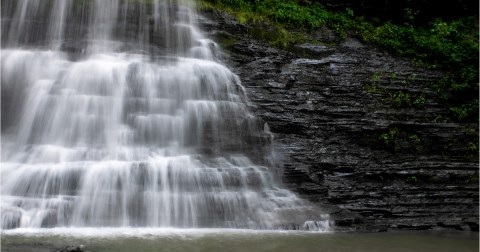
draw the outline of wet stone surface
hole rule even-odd
[[[432,87],[442,76],[441,72],[425,70],[404,59],[394,57],[380,50],[351,38],[344,40],[335,39],[331,32],[323,28],[311,34],[327,44],[298,44],[288,51],[277,49],[251,38],[247,31],[252,28],[238,23],[225,14],[209,11],[202,14],[208,18],[202,22],[209,35],[223,45],[224,53],[221,58],[241,79],[247,91],[252,110],[268,124],[275,137],[277,150],[284,158],[284,182],[304,197],[314,202],[333,205],[331,215],[339,228],[381,231],[392,229],[447,229],[471,231],[478,231],[478,154],[468,149],[469,143],[478,142],[478,124],[444,122],[449,110]]]

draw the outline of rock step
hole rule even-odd
[[[311,181],[311,180],[307,174],[303,171],[292,166],[288,164],[285,164],[283,168],[283,178],[284,182],[289,183],[296,183],[296,184],[307,181]]]

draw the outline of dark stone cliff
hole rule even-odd
[[[249,97],[254,113],[266,122],[275,136],[275,145],[283,160],[283,179],[286,184],[305,198],[322,205],[337,206],[330,211],[338,229],[382,230],[393,229],[449,229],[478,231],[479,186],[478,181],[478,142],[478,123],[452,123],[445,120],[448,114],[440,96],[433,88],[443,73],[423,69],[404,59],[396,58],[376,48],[353,39],[339,39],[331,31],[321,29],[309,35],[313,38],[328,43],[324,45],[303,44],[294,46],[289,50],[276,49],[251,37],[254,28],[237,23],[228,15],[206,10],[202,26],[222,47],[225,52],[221,59],[240,77]]]

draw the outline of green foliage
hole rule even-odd
[[[407,132],[407,140],[409,143],[417,152],[422,150],[423,148],[422,142],[422,138],[420,137],[416,134],[408,134]]]
[[[392,104],[396,107],[415,107],[420,108],[424,106],[426,102],[425,96],[423,94],[416,96],[417,97],[411,95],[410,93],[402,91],[398,91],[391,94],[390,95]]]
[[[478,150],[478,143],[474,143],[470,142],[468,144],[468,149],[473,152],[479,151]]]
[[[411,57],[419,61],[428,63],[434,67],[444,63],[456,64],[467,61],[473,62],[478,56],[478,38],[474,33],[476,32],[466,28],[473,26],[470,20],[459,20],[448,23],[436,18],[432,23],[430,29],[415,28],[409,25],[401,26],[389,22],[377,27],[371,31],[366,31],[362,38],[381,46],[393,52],[403,55]]]
[[[423,144],[423,140],[420,136],[415,133],[409,132],[395,127],[389,129],[385,132],[379,135],[378,139],[383,147],[387,150],[394,152],[401,151],[399,150],[408,151],[413,151],[417,152],[422,151],[424,147]]]
[[[216,33],[215,32],[214,36],[217,43],[224,48],[227,48],[233,46],[236,42],[236,41],[235,37],[226,32],[221,31]]]
[[[410,105],[411,103],[411,96],[409,93],[405,93],[401,91],[397,92],[396,92],[391,95],[392,103],[397,107],[405,107]]]
[[[408,136],[408,138],[412,143],[416,144],[420,144],[421,142],[421,140],[419,136],[415,134],[412,134]]]
[[[364,40],[369,41],[395,53],[409,57],[430,67],[443,69],[446,73],[437,88],[437,90],[445,99],[446,104],[452,113],[452,119],[459,121],[478,121],[478,25],[471,19],[463,19],[450,22],[445,22],[439,19],[437,19],[432,22],[430,29],[416,29],[410,25],[402,26],[396,25],[388,22],[382,25],[377,27],[372,31],[367,31],[361,36]],[[421,98],[417,98],[413,105],[420,106],[424,104],[425,100]],[[397,105],[403,101],[398,95],[394,103]]]
[[[479,176],[477,175],[472,175],[468,177],[465,181],[466,184],[478,184],[479,182]]]
[[[418,97],[417,97],[413,103],[414,106],[417,107],[423,107],[425,104],[426,100],[424,95],[423,94],[421,95]]]
[[[309,31],[322,27],[328,27],[337,33],[340,37],[355,36],[368,43],[372,43],[398,55],[409,57],[414,61],[425,66],[442,70],[446,73],[444,77],[436,88],[440,95],[445,98],[445,106],[451,109],[453,120],[469,121],[478,122],[478,57],[479,53],[478,42],[478,17],[471,17],[448,21],[440,19],[432,19],[430,25],[426,27],[414,27],[418,11],[407,7],[403,11],[405,23],[400,25],[389,22],[374,24],[366,21],[365,17],[356,15],[352,9],[346,8],[344,12],[335,12],[328,10],[317,1],[269,0],[202,0],[204,6],[214,6],[235,14],[239,22],[265,23],[270,24],[278,30],[280,35],[273,39],[267,40],[270,44],[282,47],[304,40],[303,36],[293,36],[291,30]],[[394,99],[394,105],[403,105],[408,99],[407,94],[398,94]],[[421,107],[425,102],[425,97],[421,96],[412,101],[414,106]]]
[[[415,176],[411,176],[407,177],[407,182],[414,183],[420,182],[419,181],[419,179]]]
[[[463,121],[467,119],[471,116],[475,114],[477,114],[477,119],[478,117],[478,107],[479,109],[478,99],[475,99],[469,103],[463,104],[459,106],[451,107],[450,110],[452,113],[454,118],[460,121]]]
[[[396,139],[398,132],[399,132],[397,128],[392,128],[394,129],[391,129],[387,132],[380,135],[379,138],[384,145],[386,146],[395,145],[396,141]]]
[[[413,24],[416,16],[419,14],[419,11],[416,11],[411,8],[405,8],[404,11],[404,17],[407,21],[408,23]]]
[[[254,22],[258,19],[266,21],[292,29],[315,29],[324,26],[328,27],[335,31],[342,36],[346,36],[346,31],[354,26],[353,14],[353,10],[347,8],[344,13],[336,13],[326,10],[323,5],[316,3],[314,4],[300,5],[295,1],[265,0],[263,1],[226,0],[203,0],[203,6],[210,6],[213,4],[220,8],[226,9],[235,14],[240,21],[248,22],[252,21]]]
[[[370,78],[372,82],[377,83],[380,81],[383,76],[383,72],[376,72],[378,73],[374,73]]]
[[[303,10],[303,7],[291,2],[281,2],[274,6],[275,10],[267,14],[274,20],[281,23],[284,23],[290,26],[300,28],[305,26],[316,27],[320,26],[321,20],[316,19],[313,15],[311,11]]]
[[[368,93],[383,93],[387,91],[383,88],[378,86],[379,85],[373,84],[364,84],[362,87],[364,88],[362,89]]]

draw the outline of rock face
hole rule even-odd
[[[446,122],[445,118],[448,113],[440,96],[434,91],[435,83],[442,76],[442,72],[428,71],[416,66],[407,60],[396,58],[380,50],[353,39],[342,40],[324,29],[311,34],[312,38],[335,43],[324,45],[303,44],[294,46],[287,51],[273,48],[252,38],[254,28],[236,23],[230,16],[207,10],[204,14],[208,19],[202,20],[203,27],[226,50],[221,59],[241,78],[250,99],[252,110],[268,124],[275,137],[275,145],[283,160],[283,177],[284,183],[304,197],[320,204],[336,205],[331,214],[336,221],[336,226],[366,230],[407,229],[449,229],[478,231],[478,128],[478,124],[460,124]]]
[[[84,246],[82,245],[78,246],[67,246],[63,248],[56,250],[56,252],[84,252],[85,250],[84,251]]]

